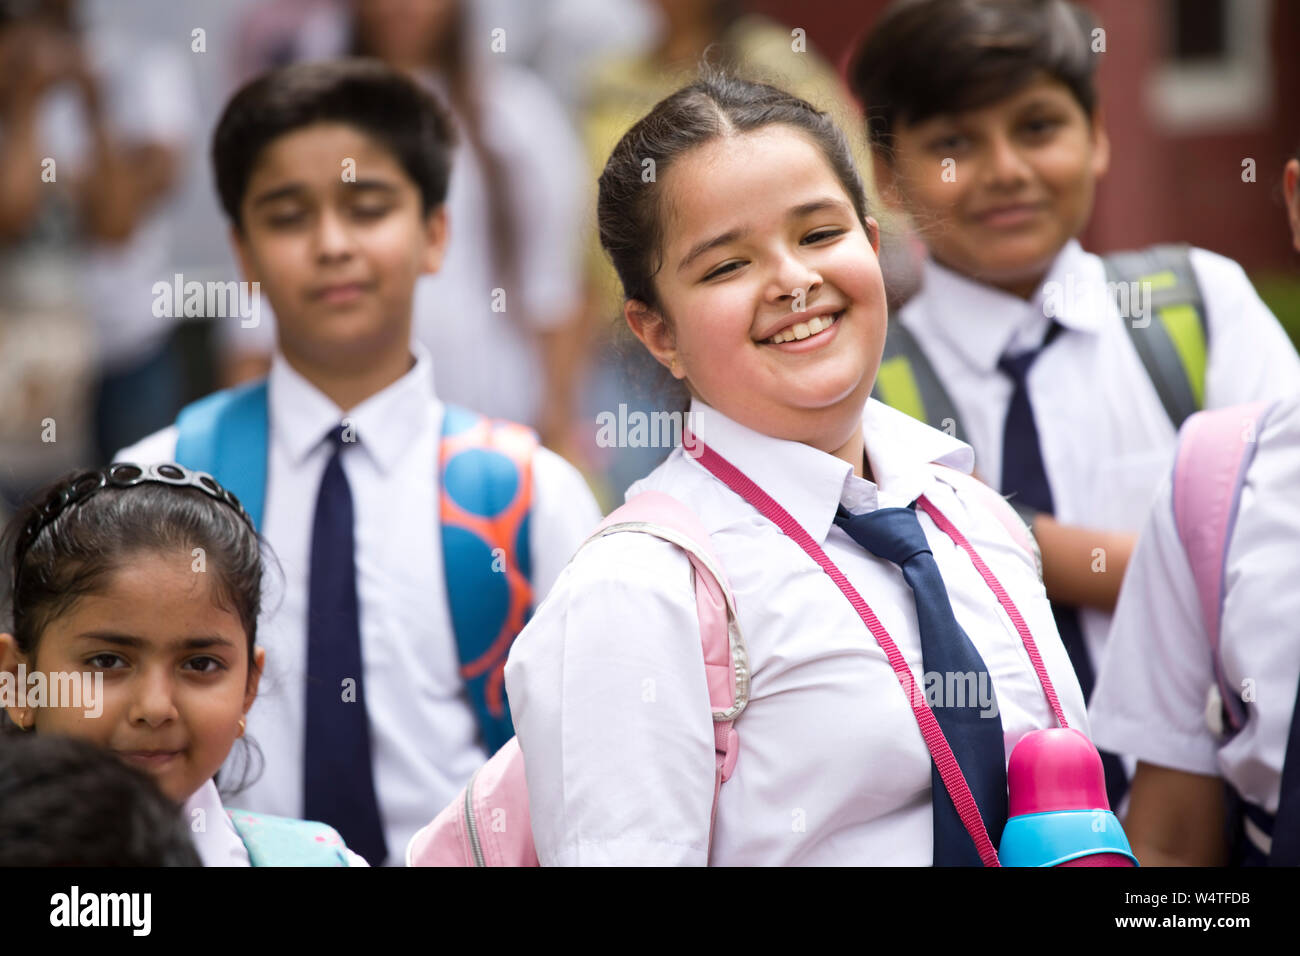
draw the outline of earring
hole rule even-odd
[[[30,729],[26,724],[27,714],[26,710],[18,711],[19,717],[14,721],[19,730],[24,731],[24,732]]]
[[[239,731],[239,735],[240,737],[244,736],[246,723],[244,718],[242,718],[238,721]]]
[[[675,354],[674,354],[671,360],[670,365],[670,373],[675,375],[676,367],[676,362],[677,360]]]

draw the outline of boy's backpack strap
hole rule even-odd
[[[236,496],[257,527],[261,528],[267,474],[268,426],[267,387],[265,379],[209,395],[183,408],[177,418],[178,434],[175,455],[176,462],[190,469],[207,472]]]
[[[227,809],[228,814],[248,852],[252,866],[345,867],[349,865],[343,841],[334,829],[323,823],[252,813],[243,810]]]
[[[1182,427],[1172,477],[1172,505],[1176,529],[1191,568],[1209,641],[1217,683],[1231,733],[1240,730],[1246,719],[1240,694],[1227,684],[1220,653],[1220,630],[1227,555],[1245,478],[1257,447],[1259,432],[1272,405],[1264,401],[1200,412],[1191,416]]]
[[[1190,259],[1190,248],[1185,244],[1167,244],[1134,251],[1116,252],[1103,257],[1108,282],[1113,284],[1117,301],[1135,348],[1175,429],[1194,413],[1205,406],[1205,387],[1208,347],[1208,327],[1203,296]],[[1143,287],[1150,287],[1150,312],[1142,315],[1135,306],[1144,300]]]
[[[899,320],[896,313],[889,316],[883,355],[872,392],[873,397],[925,423],[960,437],[960,423],[955,406],[926,355],[915,338]]]
[[[529,542],[533,461],[538,442],[534,432],[522,425],[490,419],[468,410],[447,404],[444,415],[439,457],[440,519],[443,560],[449,607],[464,679],[488,752],[492,754],[514,735],[504,688],[504,667],[510,645],[527,622],[532,610],[531,557]]]

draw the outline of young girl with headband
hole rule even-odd
[[[703,523],[732,586],[745,645],[749,701],[735,722],[740,751],[712,815],[717,750],[688,558],[674,545],[648,535],[614,533],[581,549],[512,650],[505,678],[526,769],[533,835],[542,864],[992,864],[1007,812],[1007,754],[1027,732],[1065,724],[1087,732],[1082,696],[1055,627],[1029,540],[1001,502],[973,479],[970,447],[868,398],[881,358],[887,308],[877,256],[878,236],[846,138],[823,112],[776,88],[725,77],[706,77],[663,100],[623,136],[600,177],[599,233],[623,284],[628,327],[691,395],[683,445],[627,494],[657,489],[688,505]]]
[[[93,707],[41,706],[42,700],[6,701],[8,717],[19,730],[84,738],[116,753],[124,762],[147,772],[181,811],[204,865],[364,865],[327,826],[224,810],[213,778],[244,731],[244,717],[256,696],[265,653],[255,645],[263,566],[256,531],[237,499],[208,475],[170,464],[145,467],[120,463],[57,482],[14,518],[6,537],[11,576],[12,633],[0,634],[0,668],[14,676],[43,674],[46,688],[91,674],[103,691]]]

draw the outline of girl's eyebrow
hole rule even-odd
[[[88,631],[77,635],[78,639],[105,643],[116,646],[138,648],[150,642],[138,637],[109,631]],[[234,647],[234,643],[227,638],[217,635],[206,635],[186,638],[174,642],[173,647],[184,650],[201,649],[217,646]]]
[[[679,264],[677,272],[682,272],[695,259],[712,249],[740,239],[749,234],[750,229],[746,227],[730,230],[696,244],[682,260]]]
[[[793,219],[834,208],[851,213],[853,208],[844,200],[828,197],[824,197],[807,202],[791,208],[787,214],[787,218]]]

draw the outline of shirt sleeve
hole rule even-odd
[[[1202,249],[1191,249],[1190,258],[1205,301],[1209,348],[1206,376],[1206,407],[1213,408],[1259,400],[1272,400],[1300,392],[1300,357],[1281,325],[1256,292],[1240,265],[1233,260]]]
[[[529,535],[533,573],[534,605],[539,604],[549,591],[572,556],[601,520],[601,511],[587,482],[576,468],[559,455],[544,447],[539,447],[533,461],[533,501]]]
[[[518,738],[525,757],[533,836],[542,865],[706,865],[715,775],[713,728],[689,563],[675,546],[644,535],[622,532],[592,543],[568,567],[511,650],[505,677]]]
[[[1207,695],[1215,680],[1209,640],[1203,620],[1192,573],[1173,518],[1170,478],[1166,477],[1127,569],[1090,709],[1094,740],[1104,749],[1132,755],[1148,763],[1199,774],[1218,774],[1217,743],[1205,719]]]

